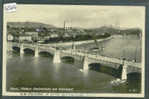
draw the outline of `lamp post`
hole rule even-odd
[[[40,30],[38,27],[36,30],[37,34],[36,41],[38,44],[38,39],[39,35],[38,37]]]

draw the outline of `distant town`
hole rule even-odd
[[[97,28],[86,29],[82,28],[75,28],[67,26],[65,22],[64,25],[64,26],[60,28],[61,27],[57,27],[50,25],[41,23],[31,22],[8,22],[7,27],[7,39],[8,41],[17,42],[34,43],[32,42],[46,43],[44,44],[51,43],[56,42],[54,43],[62,42],[77,41],[81,41],[97,39],[101,39],[109,37],[112,35],[116,34],[121,35],[126,34],[124,35],[133,34],[140,36],[142,31],[138,28],[122,29],[116,28],[112,26],[104,26]]]

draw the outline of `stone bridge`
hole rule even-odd
[[[138,63],[134,62],[121,59],[107,57],[99,55],[95,55],[91,53],[87,53],[87,51],[79,49],[66,49],[58,47],[54,46],[56,45],[50,44],[52,45],[48,44],[49,45],[41,44],[26,44],[12,43],[8,43],[8,48],[6,49],[11,50],[12,50],[13,47],[17,47],[20,48],[20,54],[24,54],[24,49],[28,48],[29,49],[33,50],[34,52],[35,57],[38,57],[40,52],[45,51],[43,52],[48,52],[54,56],[53,59],[53,63],[59,63],[61,62],[61,58],[65,57],[69,57],[68,56],[78,60],[82,60],[83,64],[83,70],[85,70],[85,71],[89,69],[89,65],[95,63],[101,63],[110,64],[106,66],[109,66],[113,68],[117,68],[116,69],[121,65],[123,65],[122,73],[121,78],[122,79],[127,79],[127,74],[134,72],[139,72],[140,74],[141,70],[141,63]]]

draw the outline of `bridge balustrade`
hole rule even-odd
[[[61,52],[66,53],[71,55],[86,56],[89,58],[96,59],[96,60],[100,60],[114,63],[122,64],[123,62],[123,60],[122,59],[114,58],[107,57],[96,54],[97,55],[89,53],[88,52],[87,50],[78,49],[72,50],[74,49],[69,49],[67,50],[61,50]],[[57,49],[51,46],[53,45],[53,46],[56,44],[47,44],[49,45],[44,44],[40,44],[36,45],[36,43],[33,47],[33,44],[23,44],[24,47],[28,47],[32,48],[38,46],[38,49],[44,50],[47,49],[45,50],[50,50],[54,51]],[[141,63],[131,62],[133,61],[126,61],[125,59],[126,64],[132,66],[136,67],[140,67],[141,65]],[[19,43],[10,43],[13,44],[15,46],[20,46],[21,44],[22,43],[17,44]]]

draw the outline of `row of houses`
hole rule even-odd
[[[12,34],[8,34],[7,39],[9,41],[32,41],[32,36],[28,35],[13,36]]]
[[[36,32],[26,32],[23,34],[19,34],[19,36],[15,36],[11,34],[8,34],[7,36],[7,40],[10,41],[28,41],[41,40],[47,40],[51,38],[56,38],[60,36],[57,34],[51,34],[47,36],[42,37],[37,35],[39,34]],[[66,34],[64,34],[63,37],[70,37],[70,35]]]

